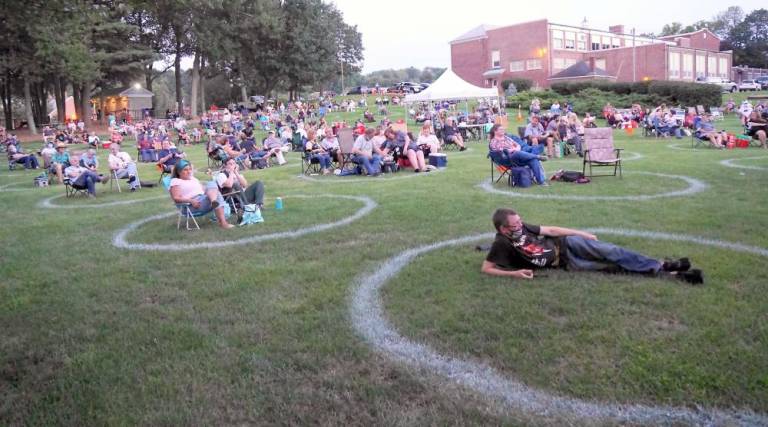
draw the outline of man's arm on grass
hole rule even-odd
[[[540,226],[540,234],[546,236],[554,237],[573,236],[580,236],[586,239],[591,240],[598,240],[597,236],[593,234],[583,231],[561,227],[553,226]]]
[[[494,276],[519,278],[526,279],[533,279],[533,271],[528,269],[514,270],[504,270],[497,267],[496,264],[486,260],[484,260],[481,269],[482,273]]]

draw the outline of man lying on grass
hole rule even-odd
[[[651,276],[663,276],[676,278],[692,284],[703,284],[703,276],[701,270],[696,269],[690,270],[690,262],[687,257],[674,261],[660,261],[606,242],[599,241],[595,235],[583,231],[553,226],[534,225],[523,222],[518,214],[512,209],[501,208],[496,210],[492,219],[497,232],[495,239],[487,256],[482,265],[481,271],[488,275],[530,279],[534,277],[533,269],[552,268],[560,268],[572,271],[599,271],[617,273],[630,273]]]

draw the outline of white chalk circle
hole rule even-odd
[[[310,227],[293,230],[262,235],[256,235],[236,240],[190,243],[185,244],[181,243],[164,244],[150,243],[131,243],[126,240],[128,234],[149,222],[177,215],[177,212],[173,212],[151,216],[132,223],[117,231],[113,237],[112,244],[116,247],[123,249],[143,251],[183,251],[199,249],[208,249],[242,245],[271,240],[296,238],[307,234],[316,233],[347,225],[367,215],[379,205],[371,198],[364,196],[330,195],[290,195],[283,198],[334,198],[354,201],[362,203],[363,207],[358,210],[352,215],[331,223],[319,224]]]
[[[695,152],[699,153],[701,152],[705,152],[709,150],[713,152],[718,151],[708,146],[702,147],[708,150],[702,150],[697,148],[695,148],[690,146],[686,144],[679,143],[677,144],[670,144],[666,147],[674,150],[690,152]]]
[[[622,161],[632,161],[639,160],[645,158],[645,155],[641,154],[642,153],[627,151],[622,151]],[[583,159],[574,154],[570,157],[550,158],[545,164],[553,162],[559,162],[572,160],[581,163]]]
[[[62,194],[54,196],[41,200],[38,204],[38,208],[51,209],[93,209],[127,205],[148,201],[162,199],[170,199],[167,194],[163,195],[143,198],[100,203],[87,203],[67,205],[57,205],[52,203],[54,200],[62,198],[66,196],[65,194]],[[128,193],[132,195],[136,193]]]
[[[643,195],[610,196],[588,195],[571,195],[532,193],[525,192],[528,190],[514,191],[503,190],[496,188],[489,179],[478,186],[485,191],[490,193],[521,198],[548,200],[594,201],[621,201],[625,200],[634,201],[644,201],[672,197],[683,197],[690,196],[708,189],[708,184],[697,179],[681,175],[676,175],[648,172],[626,172],[623,174],[635,174],[656,176],[668,179],[676,179],[685,181],[689,186],[684,189],[665,192],[656,194]]]
[[[390,174],[383,174],[379,177],[351,178],[347,176],[338,176],[332,175],[320,178],[303,174],[297,176],[298,179],[306,180],[307,181],[329,184],[365,183],[383,183],[393,181],[423,177],[434,175],[443,171],[439,168],[428,172],[415,173],[407,168],[394,174],[398,176],[389,177],[385,176]]]
[[[502,412],[521,412],[535,416],[560,416],[572,422],[573,418],[578,418],[588,424],[599,419],[610,419],[619,424],[656,425],[768,425],[768,416],[749,411],[731,412],[713,409],[692,409],[677,407],[628,404],[606,404],[555,395],[532,388],[503,374],[484,363],[441,354],[426,344],[418,343],[402,336],[387,320],[379,291],[414,259],[425,253],[447,247],[466,244],[480,240],[491,240],[494,236],[493,232],[444,241],[408,250],[386,261],[372,273],[360,276],[354,281],[350,304],[350,320],[355,331],[377,351],[397,362],[444,377],[450,381],[494,400]],[[768,256],[768,249],[693,236],[644,231],[596,228],[589,231],[596,233],[677,241],[706,245],[764,256]]]
[[[0,192],[23,192],[32,191],[40,187],[34,187],[32,182],[35,176],[30,176],[28,180],[21,181],[17,181],[0,185]],[[21,184],[27,184],[29,188],[11,188]]]
[[[768,167],[761,166],[743,165],[734,164],[733,162],[743,160],[748,160],[763,159],[768,158],[768,156],[756,156],[752,157],[748,157],[728,159],[718,162],[723,166],[740,169],[764,171],[768,170]]]

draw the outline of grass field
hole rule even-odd
[[[580,228],[604,227],[678,234],[768,248],[768,150],[690,150],[691,140],[656,140],[615,132],[616,144],[625,149],[625,178],[597,178],[585,186],[555,183],[550,187],[512,190],[498,183],[493,194],[478,187],[490,177],[485,143],[471,142],[467,153],[448,152],[448,169],[418,176],[406,171],[376,179],[321,177],[299,180],[300,159],[291,152],[288,165],[245,173],[248,180],[261,179],[268,190],[264,224],[222,232],[205,218],[200,231],[177,231],[175,215],[149,222],[126,234],[128,242],[175,244],[232,241],[341,221],[364,208],[365,202],[330,196],[367,196],[378,204],[370,213],[341,227],[303,235],[210,249],[153,252],[113,247],[114,234],[131,223],[174,210],[160,187],[119,194],[100,186],[96,200],[53,198],[45,209],[40,201],[65,193],[62,186],[32,189],[33,171],[0,171],[0,204],[6,225],[0,229],[0,425],[92,425],[115,424],[176,425],[309,424],[401,425],[534,424],[556,425],[575,422],[554,414],[544,417],[498,407],[497,402],[452,383],[443,377],[395,362],[356,334],[349,315],[350,295],[359,277],[408,249],[453,238],[493,231],[489,216],[498,206],[514,207],[530,222]],[[387,318],[401,334],[449,356],[487,364],[503,375],[552,394],[596,402],[627,403],[768,413],[768,270],[764,256],[688,242],[598,234],[604,239],[656,256],[689,256],[707,275],[703,288],[650,278],[551,271],[529,282],[483,277],[479,271],[484,254],[474,250],[474,243],[439,249],[417,257],[384,287],[382,297]],[[695,194],[639,200],[546,200],[526,195],[601,196],[652,195],[685,190],[691,185],[681,176],[701,181],[706,187]],[[581,170],[578,157],[544,163],[548,175],[559,169]],[[186,150],[198,168],[205,165],[203,149],[199,145]],[[157,181],[155,168],[143,163],[139,168],[144,181]],[[129,200],[138,203],[98,207],[85,205]],[[739,130],[732,116],[717,126]],[[274,197],[284,198],[285,210],[274,211]],[[727,167],[719,163],[727,159],[752,169]],[[391,107],[394,119],[404,113]]]

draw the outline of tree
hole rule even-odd
[[[745,65],[761,68],[768,68],[768,10],[764,9],[758,9],[753,11],[745,17],[743,21],[736,25],[730,32],[727,40],[728,44],[734,51],[734,64]]]
[[[744,17],[744,12],[742,8],[738,6],[732,6],[717,14],[710,22],[708,28],[722,40],[726,40],[728,36],[733,28],[743,21]]]
[[[661,37],[666,36],[682,33],[683,24],[679,22],[674,22],[670,24],[665,24],[660,34]]]

